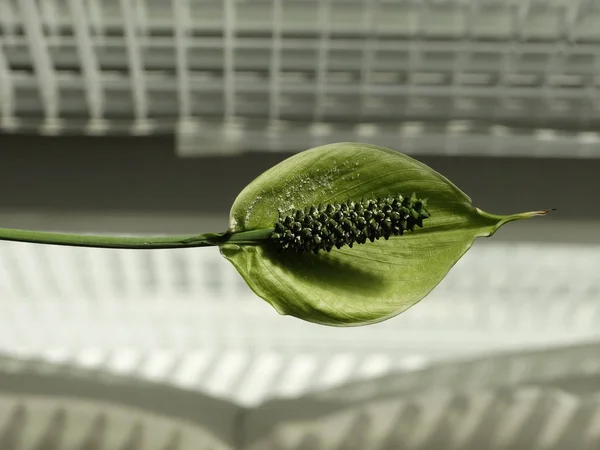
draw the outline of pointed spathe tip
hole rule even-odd
[[[532,214],[534,215],[546,215],[552,211],[556,211],[559,209],[555,208],[550,208],[550,209],[539,211],[535,213]]]

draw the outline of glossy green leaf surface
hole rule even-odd
[[[450,181],[423,163],[396,151],[368,144],[352,143],[337,143],[314,148],[295,155],[266,171],[247,186],[236,199],[230,213],[230,231],[235,233],[273,227],[280,214],[313,205],[415,193],[420,198],[426,198],[431,217],[426,220],[423,227],[399,236],[316,254],[280,253],[265,245],[240,245],[229,243],[220,246],[221,252],[236,268],[254,292],[272,305],[278,312],[311,322],[334,326],[351,326],[371,324],[396,316],[424,298],[446,275],[471,246],[477,237],[490,236],[506,222],[546,214],[542,211],[503,216],[487,214],[472,205],[471,199]]]

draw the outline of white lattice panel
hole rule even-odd
[[[412,136],[412,152],[441,153],[500,153],[593,156],[600,154],[600,138],[596,133],[600,108],[600,61],[597,49],[600,39],[600,8],[598,2],[585,0],[514,0],[425,2],[352,0],[42,0],[3,0],[0,9],[0,127],[9,130],[33,130],[48,133],[128,133],[177,132],[179,152],[188,155],[248,150],[301,150],[325,141],[357,139],[386,145],[404,138],[403,129],[415,121],[435,128],[439,123],[437,140]],[[553,128],[573,130],[565,135],[550,132]],[[455,121],[469,121],[467,128]],[[497,142],[497,134],[509,137]]]
[[[132,251],[67,248],[3,242],[0,246],[0,315],[4,318],[0,333],[0,350],[15,354],[43,357],[55,361],[67,361],[92,367],[107,367],[113,372],[131,374],[203,389],[252,403],[271,395],[296,395],[308,390],[338,385],[345,381],[422,367],[435,361],[505,350],[581,342],[600,338],[597,325],[600,314],[600,282],[596,274],[600,259],[600,248],[596,245],[495,243],[479,240],[430,296],[400,316],[377,325],[349,329],[322,327],[279,315],[272,308],[250,291],[236,271],[215,249]]]
[[[143,410],[121,406],[116,403],[39,395],[4,395],[0,396],[0,444],[4,449],[19,450],[58,449],[86,450],[91,448],[99,450],[129,449],[134,450],[226,450],[232,448],[214,437],[210,431],[176,418],[157,414],[151,414]]]
[[[254,450],[273,449],[306,449],[317,450],[344,449],[364,449],[391,450],[396,448],[422,450],[495,449],[561,449],[573,444],[582,449],[595,449],[600,443],[600,437],[597,428],[600,424],[600,400],[597,395],[587,398],[581,398],[567,393],[534,387],[527,387],[510,391],[471,391],[463,393],[456,393],[445,391],[404,398],[380,399],[338,412],[322,413],[315,412],[316,417],[291,420],[273,426],[268,435],[257,439],[248,449]]]
[[[370,449],[389,450],[400,448],[427,450],[447,449],[524,448],[531,450],[575,448],[592,450],[598,448],[600,419],[598,374],[600,370],[598,344],[531,352],[522,351],[468,361],[434,365],[430,368],[406,373],[397,372],[370,380],[347,382],[338,387],[325,387],[315,393],[287,399],[281,398],[248,408],[227,401],[159,382],[172,380],[144,380],[145,375],[138,373],[131,377],[67,365],[0,357],[0,443],[3,449],[30,450],[68,448],[74,450],[115,448],[137,450],[230,449]],[[251,375],[237,379],[237,385],[252,389]],[[279,379],[267,376],[265,381],[274,383],[273,393],[278,394]],[[349,366],[336,357],[339,368]],[[233,378],[230,369],[224,378]],[[296,377],[296,386],[303,377]],[[322,379],[318,372],[313,377]]]

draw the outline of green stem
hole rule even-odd
[[[167,249],[215,246],[228,243],[255,245],[269,238],[273,230],[269,229],[256,230],[234,233],[207,233],[199,235],[159,236],[147,236],[131,237],[91,235],[45,232],[14,229],[0,228],[0,240],[54,245],[101,248],[144,249]]]

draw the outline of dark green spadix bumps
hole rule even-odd
[[[274,228],[271,238],[279,249],[300,253],[313,252],[317,254],[321,249],[329,252],[335,247],[339,249],[343,246],[351,247],[355,244],[364,244],[368,240],[372,242],[383,237],[387,240],[391,236],[403,235],[407,231],[413,231],[415,226],[423,227],[423,221],[431,216],[426,207],[426,199],[418,199],[414,193],[406,197],[400,195],[356,202],[349,200],[347,202],[307,207],[303,210],[297,209],[291,214],[280,217]]]

